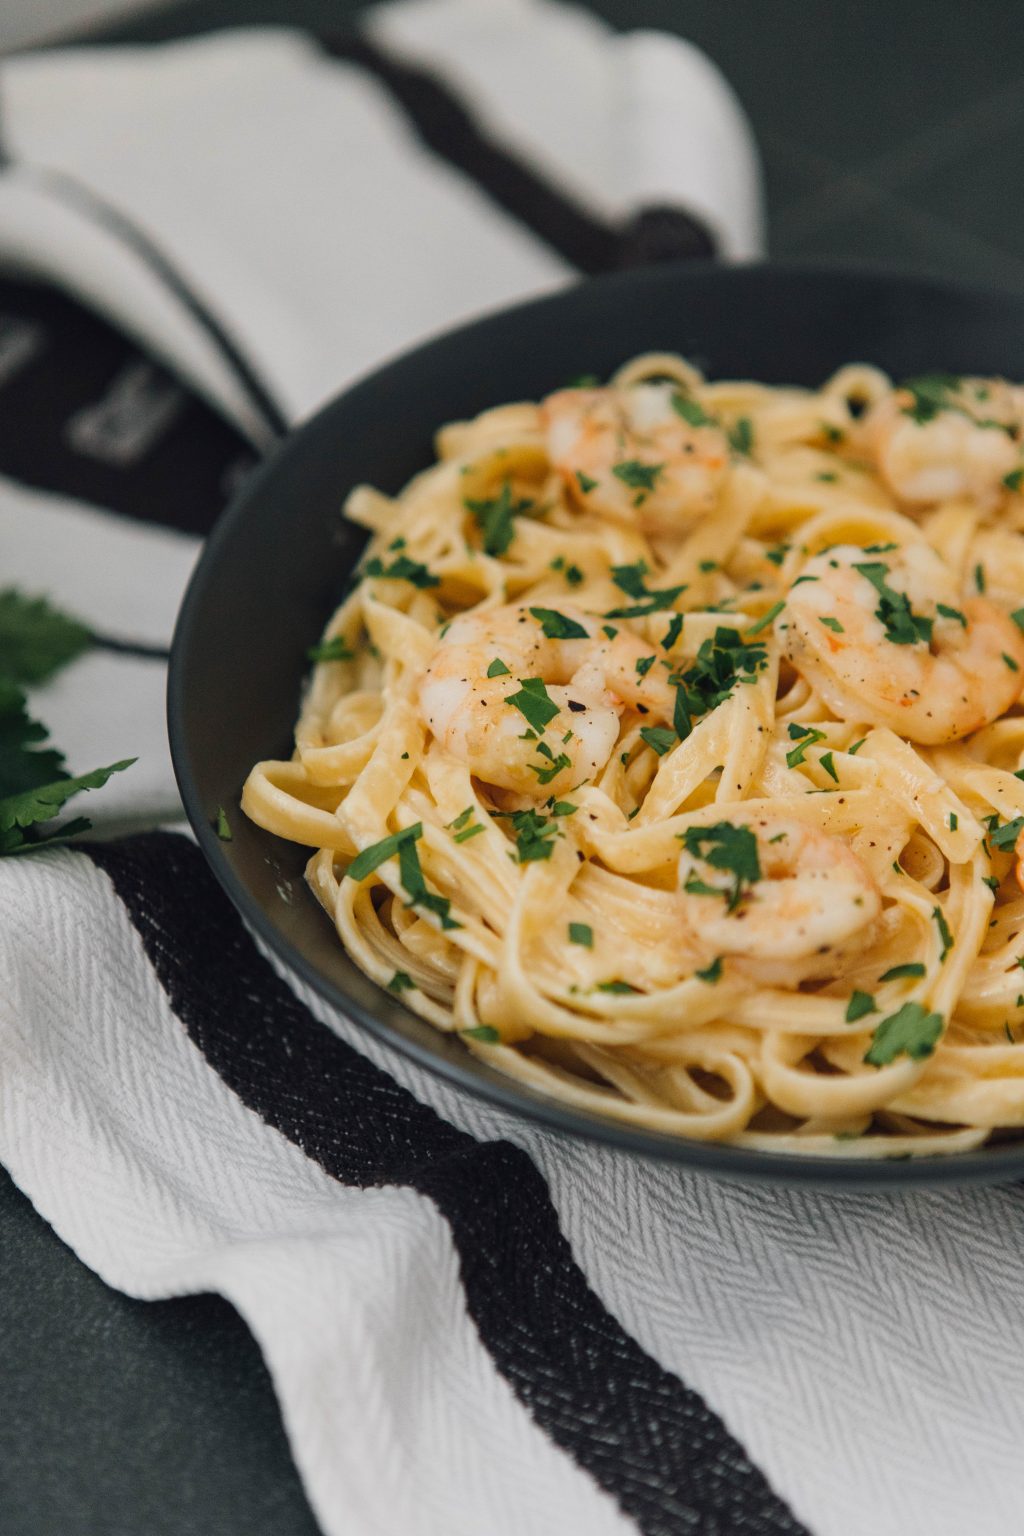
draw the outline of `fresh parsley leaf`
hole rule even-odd
[[[944,962],[949,951],[954,945],[953,937],[941,908],[937,904],[933,909],[932,915],[937,925],[941,943],[940,964]]]
[[[629,596],[640,600],[636,605],[614,609],[604,615],[605,618],[627,618],[642,617],[670,606],[685,589],[685,584],[670,588],[657,590],[648,589],[644,580],[648,570],[645,561],[641,560],[629,565],[613,566],[610,573],[615,584]]]
[[[765,558],[775,566],[780,567],[784,561],[786,554],[791,546],[787,543],[781,543],[766,551]]]
[[[568,924],[569,941],[573,944],[588,948],[593,948],[593,931],[591,925],[580,923],[572,922]]]
[[[1024,477],[1024,467],[1013,470],[1005,475],[1002,482],[1007,488],[1015,492],[1020,491]]]
[[[748,637],[756,635],[770,626],[785,607],[785,599],[778,601],[754,624],[749,627],[745,632]]]
[[[483,547],[486,554],[498,558],[506,553],[515,536],[514,518],[532,508],[535,503],[526,497],[513,503],[510,484],[506,480],[497,496],[489,499],[477,500],[466,498],[464,504],[474,517],[481,531]]]
[[[791,722],[788,727],[788,732],[790,739],[798,741],[799,745],[786,753],[786,763],[791,769],[805,762],[806,749],[826,739],[826,733],[815,728],[803,726],[795,722]]]
[[[454,840],[458,845],[466,842],[475,836],[485,831],[484,825],[480,823],[475,823],[468,826],[454,834]]]
[[[43,597],[29,597],[16,588],[0,590],[0,673],[18,683],[39,684],[76,657],[93,643],[93,635],[88,627],[55,608]]]
[[[463,809],[452,821],[446,824],[446,828],[456,831],[460,830],[469,822],[473,815],[474,807],[470,805]]]
[[[572,760],[567,754],[561,753],[557,757],[553,755],[550,748],[542,740],[537,748],[538,752],[549,760],[547,764],[539,766],[534,764],[529,765],[531,769],[537,776],[540,785],[547,785],[565,769],[572,767]]]
[[[638,995],[639,989],[622,980],[613,980],[597,984],[597,991],[618,995]]]
[[[76,777],[64,777],[48,784],[35,786],[20,793],[9,795],[0,800],[0,834],[7,834],[0,843],[0,851],[8,852],[27,840],[19,835],[26,829],[51,820],[68,799],[80,792],[102,787],[114,773],[123,771],[132,765],[137,759],[129,758]],[[56,830],[55,836],[67,836],[69,831],[65,828]]]
[[[581,492],[585,495],[597,487],[598,481],[588,476],[581,471],[577,470],[575,476]]]
[[[338,661],[346,661],[355,659],[355,654],[342,636],[336,636],[311,648],[307,652],[307,658],[315,663]]]
[[[846,1022],[852,1023],[869,1014],[877,1011],[875,1000],[871,994],[855,989],[850,996],[845,1015]]]
[[[930,641],[933,625],[933,620],[914,614],[907,595],[890,588],[886,581],[890,569],[882,562],[864,562],[855,564],[854,568],[874,586],[880,597],[880,603],[875,616],[883,623],[888,641],[899,645]]]
[[[440,585],[440,578],[429,571],[427,567],[421,563],[413,560],[403,554],[399,554],[387,567],[377,556],[372,558],[362,567],[361,576],[387,579],[406,580],[418,588],[425,589]]]
[[[547,860],[551,858],[555,838],[559,835],[556,823],[541,816],[533,810],[510,813],[509,819],[515,835],[517,859],[520,864]]]
[[[702,860],[713,868],[731,873],[734,878],[732,892],[720,891],[716,893],[727,896],[730,912],[739,904],[744,886],[758,881],[761,877],[757,840],[750,828],[725,821],[706,827],[691,826],[681,836],[685,849],[692,856]]]
[[[387,990],[397,994],[407,990],[415,989],[416,985],[408,974],[400,970],[396,971],[387,985]]]
[[[406,837],[399,843],[398,851],[400,879],[409,899],[408,904],[434,913],[439,919],[442,930],[449,930],[461,927],[460,923],[450,917],[450,900],[428,890],[422,873],[415,839]]]
[[[840,634],[845,632],[844,627],[839,620],[831,616],[819,616],[819,622],[824,626],[834,632]]]
[[[39,749],[38,745],[47,739],[48,733],[43,725],[29,716],[24,692],[15,684],[0,675],[0,797],[11,795],[46,784],[66,776],[63,754],[51,747]]]
[[[821,755],[819,761],[821,766],[838,785],[839,778],[834,763],[833,754],[830,750]]]
[[[421,836],[423,830],[422,823],[417,823],[397,833],[386,837],[362,850],[350,864],[346,873],[353,879],[360,882],[387,860],[395,855],[406,842],[413,842]]]
[[[1021,631],[1024,632],[1024,607],[1011,612],[1009,616]]]
[[[222,841],[229,842],[233,840],[233,836],[225,808],[222,806],[218,807],[215,828],[217,837]]]
[[[1024,815],[1018,817],[992,830],[990,834],[992,843],[994,847],[1005,850],[1012,849],[1019,838],[1024,827]]]
[[[926,968],[923,963],[913,962],[893,966],[879,978],[881,982],[904,978],[918,978],[926,975]]]
[[[720,955],[706,968],[696,970],[694,974],[699,979],[708,984],[716,984],[722,977],[723,961]]]
[[[677,641],[682,631],[684,623],[684,615],[676,613],[673,617],[660,644],[662,649],[670,651]]]
[[[499,1031],[491,1025],[480,1025],[462,1030],[460,1033],[466,1038],[489,1044],[498,1044],[502,1040]]]
[[[943,1029],[943,1019],[940,1014],[928,1011],[918,1002],[907,1002],[894,1014],[884,1019],[874,1030],[871,1044],[864,1058],[865,1062],[878,1067],[891,1063],[898,1055],[905,1054],[913,1060],[924,1059],[932,1054]]]
[[[544,635],[551,639],[588,639],[588,631],[577,621],[555,610],[543,607],[530,607],[529,612],[541,625]]]
[[[936,603],[937,611],[940,615],[951,620],[958,622],[966,629],[967,625],[966,617],[961,610],[941,602]]]
[[[541,678],[520,679],[520,687],[519,691],[506,697],[505,703],[519,710],[532,728],[542,733],[546,727],[559,713],[559,706],[550,699],[544,682]]]
[[[961,381],[958,377],[949,374],[933,373],[904,381],[901,387],[913,396],[912,406],[904,408],[904,413],[920,424],[930,421],[942,410],[950,407],[949,394],[959,389]]]
[[[628,487],[645,492],[653,491],[658,478],[665,467],[664,463],[650,465],[636,459],[622,461],[612,467],[612,473]]]
[[[676,391],[671,395],[671,403],[673,408],[679,416],[691,426],[698,427],[717,424],[715,418],[707,414],[698,402]]]
[[[727,435],[730,446],[739,454],[749,456],[753,450],[754,436],[753,425],[749,417],[744,416],[739,418],[728,431]]]
[[[668,752],[676,743],[678,739],[677,734],[674,730],[660,727],[641,727],[640,734],[643,740],[660,756]]]
[[[657,659],[656,655],[652,655],[638,659],[635,664],[635,669],[638,676],[641,679],[645,677]]]
[[[983,564],[977,563],[974,569],[974,575],[976,590],[980,593],[984,593],[986,589],[986,579]]]
[[[760,642],[747,643],[737,630],[719,625],[714,635],[702,642],[693,665],[681,674],[671,674],[670,681],[677,688],[672,725],[681,740],[690,734],[694,717],[707,713],[730,697],[736,685],[754,683],[759,671],[767,666],[768,654],[766,646]]]
[[[490,664],[485,675],[490,679],[500,676],[512,675],[510,669],[503,661],[496,657]]]

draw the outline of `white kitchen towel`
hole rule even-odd
[[[0,586],[48,593],[93,629],[94,646],[29,698],[77,772],[137,751],[141,761],[90,799],[98,828],[142,834],[0,861],[0,1158],[65,1241],[113,1286],[147,1298],[213,1288],[234,1301],[262,1344],[309,1499],[327,1536],[626,1536],[766,1536],[810,1530],[823,1536],[997,1536],[1024,1528],[1018,1447],[1024,1326],[1015,1303],[1020,1254],[1016,1190],[875,1197],[735,1189],[552,1135],[467,1097],[370,1040],[261,958],[187,837],[151,828],[180,814],[162,735],[163,652],[198,544],[232,487],[285,427],[366,368],[444,325],[594,271],[669,254],[755,255],[760,233],[756,153],[731,93],[704,58],[675,39],[610,31],[585,12],[539,0],[413,0],[366,13],[360,32],[333,40],[255,29],[159,48],[82,49],[9,60],[0,67]]]

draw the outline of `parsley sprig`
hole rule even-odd
[[[80,816],[45,830],[67,801],[79,793],[102,787],[113,774],[127,769],[136,759],[124,759],[75,777],[68,774],[62,752],[46,744],[49,734],[45,726],[30,715],[23,685],[42,683],[95,642],[89,627],[56,609],[44,598],[31,598],[13,588],[0,592],[0,854],[23,854],[58,843],[90,828],[90,820]]]
[[[922,641],[927,644],[931,639],[934,620],[914,613],[907,595],[894,590],[886,582],[890,569],[883,561],[856,563],[853,568],[867,579],[878,593],[880,601],[876,616],[884,626],[887,638],[891,643],[903,645]]]
[[[690,894],[709,894],[726,897],[728,911],[734,911],[748,887],[762,878],[756,837],[749,827],[724,821],[707,827],[692,826],[679,835],[687,852],[715,869],[730,873],[734,877],[730,888],[713,886],[692,877],[686,881],[685,888]]]

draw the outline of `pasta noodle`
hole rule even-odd
[[[633,359],[606,386],[587,380],[533,403],[508,404],[439,431],[436,461],[394,498],[360,485],[344,511],[372,534],[360,567],[315,649],[290,761],[257,763],[244,786],[243,810],[264,829],[312,848],[307,880],[353,960],[381,986],[502,1071],[571,1105],[677,1135],[828,1155],[897,1156],[961,1151],[1024,1126],[1024,457],[1024,391],[999,380],[928,375],[898,387],[874,367],[846,366],[818,391],[706,380],[683,358],[661,353]]]

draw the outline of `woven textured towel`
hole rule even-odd
[[[98,644],[31,697],[76,771],[137,751],[141,759],[86,806],[106,840],[0,863],[0,1159],[64,1239],[110,1284],[141,1298],[215,1289],[233,1302],[260,1340],[310,1502],[327,1536],[677,1536],[772,1536],[809,1530],[822,1536],[997,1536],[1024,1528],[1018,1445],[1024,1329],[1015,1297],[1020,1272],[1017,1191],[842,1197],[735,1189],[554,1137],[461,1094],[363,1037],[262,958],[183,832],[162,729],[166,644],[199,541],[238,482],[287,426],[365,368],[448,323],[591,272],[668,255],[756,255],[760,238],[756,153],[728,88],[695,50],[654,34],[614,35],[585,13],[539,0],[409,0],[367,14],[360,34],[326,40],[284,31],[244,31],[156,49],[94,49],[19,58],[0,66],[0,585],[47,592],[99,632]]]

